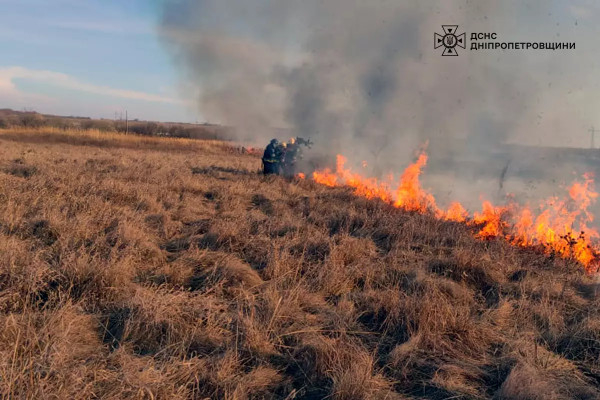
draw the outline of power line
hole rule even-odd
[[[595,133],[600,133],[600,130],[596,130],[593,126],[587,131],[591,133],[591,148],[594,149],[595,147]]]

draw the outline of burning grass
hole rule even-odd
[[[314,172],[313,178],[316,182],[330,187],[341,186],[348,186],[354,189],[354,194],[371,199],[376,198],[403,210],[431,214],[448,221],[465,222],[478,228],[475,236],[484,240],[502,237],[514,245],[526,247],[540,246],[549,254],[556,254],[561,257],[574,259],[583,264],[589,272],[595,273],[600,270],[600,245],[594,242],[600,238],[600,234],[588,225],[593,221],[593,216],[587,209],[598,196],[593,187],[594,182],[590,175],[584,175],[582,182],[573,182],[564,201],[554,197],[542,202],[535,211],[528,205],[523,206],[513,203],[506,206],[496,206],[488,201],[483,201],[481,212],[474,212],[472,219],[462,205],[456,201],[445,211],[438,207],[433,196],[421,187],[419,177],[427,162],[427,154],[421,151],[416,161],[405,169],[396,186],[390,177],[389,182],[381,182],[374,178],[366,178],[345,168],[346,160],[343,156],[338,155],[336,170],[332,171],[328,169]]]
[[[414,191],[422,165],[405,173],[401,197],[372,179],[365,185],[360,175],[328,173],[336,179],[330,188],[308,179],[292,181],[258,175],[260,159],[215,142],[67,134],[62,132],[0,131],[0,393],[7,398],[76,398],[371,399],[525,399],[598,398],[600,381],[600,294],[597,281],[572,257],[551,257],[531,247],[514,246],[500,234],[481,240],[474,236],[488,226],[456,205],[441,215],[421,209],[434,207],[433,197]],[[583,206],[589,198],[575,193],[573,202]],[[505,215],[492,205],[481,214]],[[592,188],[584,182],[578,188],[589,194]],[[512,233],[509,240],[529,238]],[[12,173],[18,170],[36,171],[30,174]]]

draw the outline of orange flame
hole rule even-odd
[[[541,245],[549,253],[556,253],[565,258],[574,258],[591,269],[592,262],[596,260],[598,252],[591,243],[599,238],[598,232],[587,225],[593,221],[593,217],[587,210],[599,195],[592,189],[593,181],[590,175],[585,175],[584,183],[576,182],[570,187],[569,192],[570,199],[566,201],[560,201],[553,197],[541,204],[539,213],[536,217],[528,207],[523,208],[514,226],[515,233],[511,241],[515,244],[524,246]]]
[[[452,202],[450,206],[444,217],[444,219],[451,221],[460,222],[465,222],[469,215],[465,208],[458,202]]]
[[[482,203],[482,211],[474,213],[472,219],[464,207],[458,202],[452,202],[446,212],[438,208],[433,195],[422,188],[419,178],[429,159],[424,151],[419,154],[416,162],[408,166],[403,173],[395,191],[390,190],[393,185],[393,174],[388,176],[387,182],[381,182],[374,178],[367,178],[353,172],[345,166],[347,159],[338,154],[335,172],[328,169],[313,172],[313,180],[329,187],[348,186],[354,189],[354,194],[371,199],[379,199],[404,210],[423,213],[431,212],[436,216],[445,220],[466,223],[472,226],[480,227],[475,236],[481,239],[488,239],[502,237],[517,246],[540,246],[546,253],[553,253],[565,258],[572,258],[583,264],[589,272],[598,272],[600,265],[600,249],[597,244],[600,234],[588,226],[593,220],[593,216],[587,209],[598,198],[598,193],[593,190],[593,180],[591,175],[584,175],[585,181],[574,183],[569,190],[569,199],[561,202],[555,198],[551,198],[541,204],[539,212],[535,213],[529,206],[519,206],[515,204],[508,206],[496,206],[487,200]]]
[[[503,218],[504,214],[507,212],[507,208],[494,206],[488,201],[484,201],[482,205],[482,213],[474,213],[474,217],[473,222],[476,224],[483,224],[483,226],[476,236],[483,239],[487,239],[502,236],[507,225]]]
[[[339,182],[344,185],[354,188],[356,194],[371,199],[378,198],[385,201],[390,201],[391,197],[389,188],[386,184],[378,182],[377,178],[365,178],[358,174],[353,172],[345,167],[346,158],[338,154],[336,161],[336,171],[334,172],[328,169],[313,172],[313,179],[317,182],[329,186],[337,186]]]
[[[422,168],[426,165],[428,157],[423,151],[418,157],[417,161],[406,168],[401,177],[400,184],[395,194],[394,207],[403,208],[410,211],[414,211],[425,212],[429,210],[436,211],[437,209],[434,197],[422,189],[420,183],[419,178]]]
[[[318,171],[313,172],[313,179],[318,183],[331,187],[333,187],[337,185],[337,176],[333,173],[332,173],[330,169],[326,169],[320,172]]]

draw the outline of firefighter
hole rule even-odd
[[[280,165],[281,161],[281,156],[280,144],[277,139],[272,139],[265,149],[262,160],[263,164],[263,172],[265,175],[274,174],[279,174]]]
[[[288,150],[288,144],[285,142],[281,143],[279,143],[276,150],[276,154],[278,161],[279,159],[278,168],[278,175],[283,175],[285,169],[284,164],[285,156]]]
[[[282,165],[283,175],[287,177],[293,177],[296,172],[296,164],[300,155],[298,150],[300,150],[295,138],[291,138],[288,144],[287,144],[285,153],[283,155],[283,160]]]

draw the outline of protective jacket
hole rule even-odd
[[[270,143],[266,148],[263,155],[263,162],[275,163],[279,162],[277,145],[273,143]]]
[[[265,175],[272,174],[279,174],[280,167],[281,155],[277,142],[271,142],[266,148],[264,152],[262,160],[263,162],[263,172]]]

